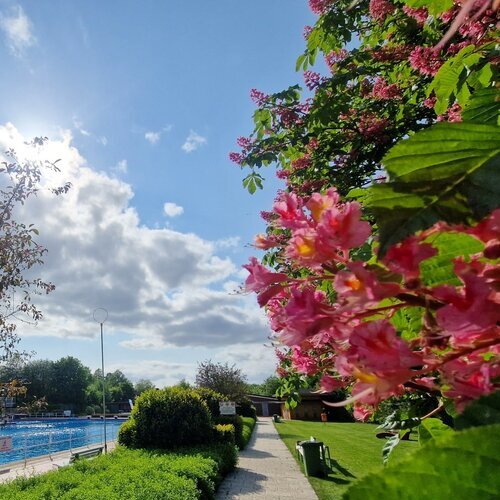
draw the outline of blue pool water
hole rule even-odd
[[[15,423],[0,427],[0,438],[8,436],[12,437],[12,450],[7,452],[0,452],[0,466],[7,463],[83,446],[90,444],[103,442],[103,420],[96,420],[69,418],[59,419],[19,420]],[[106,435],[108,441],[116,438],[120,426],[125,420],[106,419]]]

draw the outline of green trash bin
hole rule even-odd
[[[303,441],[298,444],[301,446],[305,472],[306,476],[323,476],[323,470],[321,456],[321,450],[323,446],[323,443],[318,441]]]

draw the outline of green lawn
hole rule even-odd
[[[274,425],[292,454],[296,459],[295,441],[308,439],[312,436],[329,446],[333,465],[333,472],[324,478],[309,477],[310,483],[321,500],[339,499],[351,482],[361,477],[371,470],[382,467],[382,450],[385,440],[375,438],[377,426],[372,424],[350,423],[327,423],[285,420]],[[418,448],[418,444],[414,441],[402,441],[389,458],[391,462]]]

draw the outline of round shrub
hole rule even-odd
[[[212,436],[212,423],[208,407],[196,392],[176,387],[171,387],[160,390],[151,389],[141,394],[136,400],[131,415],[130,423],[119,436],[119,443],[129,447],[144,448],[169,449],[181,446],[203,443],[209,441]]]
[[[129,448],[136,448],[136,425],[134,421],[130,419],[125,422],[120,426],[118,434],[118,442],[123,445]]]
[[[250,417],[256,419],[256,409],[248,398],[241,398],[241,399],[237,401],[236,410],[237,410],[237,414],[243,417]]]
[[[220,410],[219,403],[227,400],[227,397],[213,390],[208,388],[201,387],[194,390],[201,398],[207,405],[213,420],[220,416]]]

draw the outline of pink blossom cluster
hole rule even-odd
[[[423,47],[419,46],[414,48],[409,57],[409,61],[412,67],[424,75],[434,76],[436,74],[443,63],[443,61],[438,52],[432,47]]]
[[[386,80],[382,77],[378,77],[375,81],[373,87],[371,95],[377,99],[384,100],[401,99],[401,90],[397,84],[388,84]]]
[[[329,9],[330,8],[334,1],[335,0],[309,0],[309,6],[311,10],[314,14],[321,15],[325,14]]]
[[[395,11],[395,7],[390,1],[386,0],[370,0],[369,9],[371,15],[375,20],[379,21],[383,21],[387,16],[391,14]]]
[[[386,141],[388,137],[384,133],[389,123],[388,119],[384,117],[380,117],[374,113],[367,112],[359,116],[358,123],[358,128],[361,135],[366,139],[372,139],[378,142],[382,143]]]
[[[437,117],[437,121],[460,122],[462,121],[461,112],[462,114],[462,107],[457,103],[456,103],[448,109],[444,114],[440,115]]]
[[[309,70],[305,71],[303,75],[304,77],[304,81],[307,88],[312,91],[318,87],[324,82],[324,78],[318,73],[313,71]]]
[[[311,34],[313,30],[313,27],[308,25],[305,25],[303,29],[303,36],[305,40],[309,40],[308,39]]]
[[[382,400],[405,393],[409,386],[441,391],[455,401],[459,410],[478,397],[498,389],[500,370],[500,293],[500,265],[491,259],[500,257],[500,208],[471,229],[441,224],[390,247],[385,256],[376,264],[351,259],[351,251],[365,244],[371,233],[370,225],[362,219],[359,203],[341,201],[335,189],[329,188],[325,194],[315,193],[306,199],[282,191],[273,206],[272,235],[260,238],[260,248],[279,248],[286,260],[286,266],[309,270],[294,279],[285,273],[269,270],[254,258],[245,267],[249,273],[245,289],[257,293],[258,302],[266,311],[277,340],[291,349],[287,356],[280,353],[280,375],[287,376],[286,362],[290,363],[293,370],[306,375],[321,374],[321,388],[327,392],[343,387],[351,388],[351,395],[344,403],[353,403],[355,416],[365,420]],[[421,264],[437,255],[437,250],[429,241],[443,231],[466,232],[486,244],[483,253],[454,259],[454,272],[461,285],[423,285],[421,277]],[[408,342],[399,336],[391,320],[399,310],[415,307],[426,310],[420,336]],[[330,282],[335,300],[317,285]]]
[[[423,26],[428,18],[429,14],[427,8],[424,7],[420,8],[412,8],[406,5],[403,8],[404,13],[408,15],[410,17],[414,18],[420,26]]]
[[[239,165],[242,165],[244,161],[245,157],[243,154],[236,152],[230,152],[229,155],[229,159],[230,161]]]
[[[254,88],[250,90],[250,97],[253,102],[259,107],[264,105],[269,97],[270,96]]]
[[[413,48],[407,45],[387,45],[378,49],[372,50],[371,54],[374,59],[381,62],[399,62],[407,59]]]
[[[344,60],[348,57],[349,53],[349,51],[345,49],[338,49],[340,50],[335,50],[328,53],[325,57],[325,61],[327,65],[331,68],[336,64]]]

